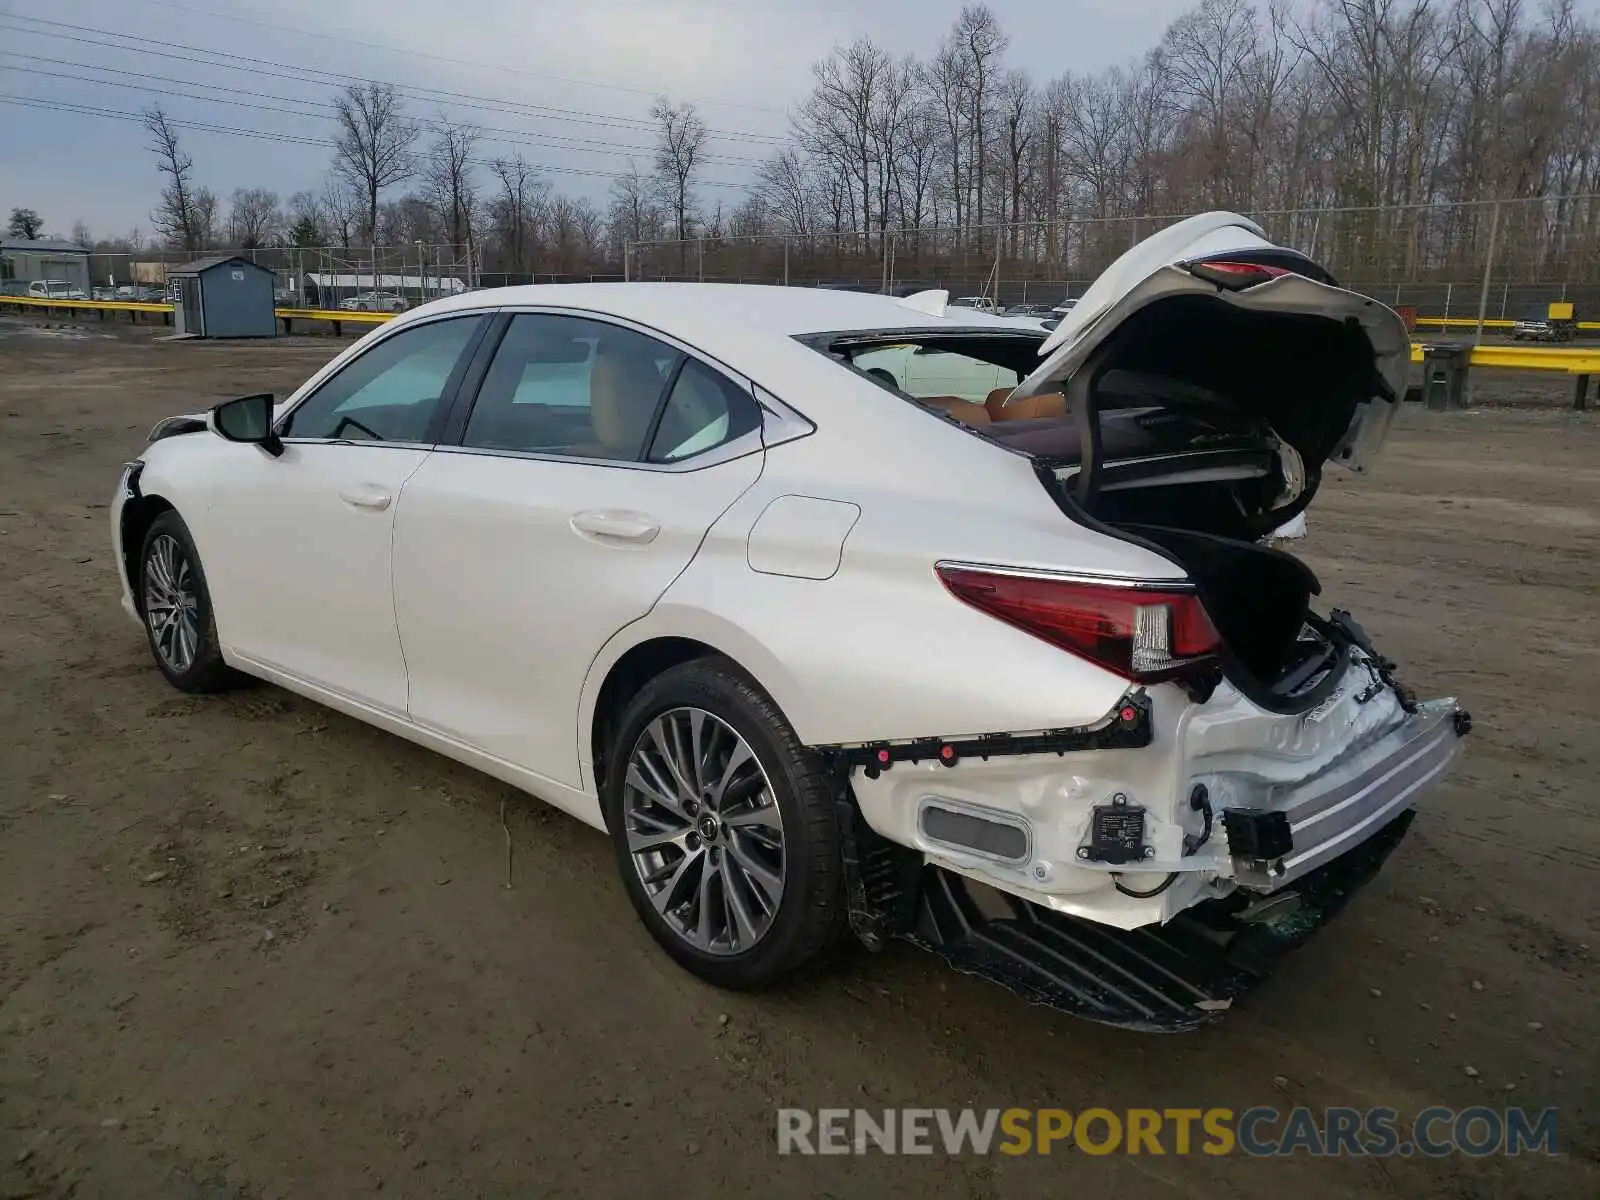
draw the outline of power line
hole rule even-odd
[[[72,25],[14,14],[0,14],[0,21],[47,27],[40,30],[12,24],[15,32],[194,63],[208,67],[331,86],[378,83],[387,84],[410,99],[432,102],[449,101],[464,107],[630,130],[654,132],[654,126],[645,120],[464,93],[301,66],[93,27]],[[707,128],[708,135],[719,139],[765,145],[786,144],[785,136]]]
[[[279,25],[231,14],[195,8],[165,0],[138,0],[145,4],[286,33],[421,59],[532,78],[641,95],[654,96],[659,93],[652,90],[503,66],[478,60],[468,60],[292,26]],[[787,115],[785,110],[745,103],[690,97],[685,98],[701,105]]]
[[[169,115],[168,120],[173,127],[190,131],[225,134],[271,141],[333,149],[332,139],[229,126]],[[112,119],[131,121],[142,124],[145,118],[143,114],[66,101],[4,93],[0,93],[0,103]],[[529,164],[534,172],[548,172],[609,179],[627,178],[627,174],[545,164]],[[699,185],[741,189],[747,185],[723,181],[701,180]],[[468,160],[473,166],[489,167],[492,160],[474,158]]]
[[[107,109],[91,105],[4,93],[0,93],[0,102],[20,106],[144,123],[144,114]],[[206,122],[170,118],[169,123],[175,127],[193,131],[222,133],[287,143],[331,147],[331,141],[296,135],[219,125]]]
[[[336,110],[332,103],[295,98],[114,67],[0,50],[0,57],[73,67],[162,83],[170,86],[158,87],[30,67],[0,65],[0,69],[30,74],[237,106],[256,111],[281,113],[301,118],[316,117],[331,119]],[[481,139],[510,145],[612,155],[637,154],[654,155],[654,147],[538,132],[538,137],[552,140],[526,140],[530,131],[477,126]],[[320,110],[312,112],[174,90],[172,85],[272,101]],[[703,161],[708,165],[755,166],[758,160],[738,156],[706,155]],[[417,124],[436,133],[444,127],[437,122],[424,119]]]

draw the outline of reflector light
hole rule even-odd
[[[940,564],[936,572],[954,596],[973,607],[1133,681],[1147,684],[1171,679],[1213,662],[1221,642],[1197,595],[1191,591],[1157,583],[1126,585],[1013,574]]]

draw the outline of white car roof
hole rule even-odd
[[[715,283],[642,282],[534,285],[487,289],[434,301],[408,314],[407,321],[438,312],[543,305],[614,315],[697,342],[700,331],[711,335],[730,326],[782,336],[883,329],[931,330],[983,327],[1037,333],[1037,327],[1017,319],[992,316],[967,309],[937,317],[905,305],[896,297],[832,289]]]

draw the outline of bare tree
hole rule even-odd
[[[660,97],[652,107],[651,116],[657,123],[656,174],[670,205],[674,219],[675,236],[681,240],[688,238],[693,207],[692,184],[709,133],[692,102],[673,106],[666,97]]]
[[[220,213],[218,199],[209,188],[202,187],[193,192],[193,230],[197,245],[193,249],[201,250],[215,248],[219,238]]]
[[[499,185],[499,194],[495,207],[495,218],[515,270],[522,272],[531,264],[532,230],[536,208],[548,193],[550,185],[538,178],[534,168],[519,153],[509,159],[495,159],[490,164],[490,170]]]
[[[365,231],[371,239],[377,230],[380,193],[386,188],[413,176],[416,168],[414,146],[420,132],[418,126],[408,117],[393,84],[372,81],[362,85],[350,85],[334,99],[337,128],[334,146],[334,170],[365,200]]]
[[[973,212],[978,224],[985,219],[984,193],[988,164],[988,119],[992,82],[1000,58],[1010,41],[1001,31],[994,13],[985,3],[963,6],[950,37],[970,65],[966,101],[968,112],[968,171],[974,185]]]
[[[358,194],[336,170],[325,178],[319,200],[329,229],[340,247],[347,250],[351,247],[360,221],[365,214],[365,197]]]
[[[94,245],[94,240],[87,223],[80,219],[75,222],[72,230],[71,239],[73,243],[85,249],[92,249]]]
[[[425,160],[424,173],[431,205],[441,220],[448,241],[453,246],[466,248],[468,261],[476,262],[474,216],[479,201],[472,156],[481,134],[477,127],[453,122],[441,111],[436,128],[436,135]]]
[[[254,249],[271,244],[281,228],[282,217],[279,211],[277,193],[263,188],[242,188],[234,190],[230,203],[227,240],[234,249]]]
[[[286,237],[291,245],[303,248],[319,247],[327,245],[331,239],[327,226],[327,219],[324,207],[318,197],[313,192],[303,191],[295,193],[289,197],[285,218],[287,225]]]
[[[157,156],[158,169],[165,180],[160,192],[157,206],[150,214],[155,233],[170,245],[192,253],[203,248],[201,215],[196,208],[196,190],[193,184],[193,160],[181,146],[177,130],[160,107],[156,106],[143,114],[143,124],[152,139],[149,149]]]
[[[821,206],[811,165],[797,149],[789,148],[764,161],[758,169],[758,190],[783,231],[803,237],[810,237],[817,229],[819,210]]]
[[[626,256],[630,244],[660,238],[663,232],[663,220],[657,201],[658,189],[652,180],[641,174],[630,158],[627,172],[614,181],[610,190],[609,224],[618,257]]]

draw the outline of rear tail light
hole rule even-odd
[[[957,598],[975,608],[1135,682],[1152,683],[1175,678],[1214,661],[1221,642],[1200,600],[1192,591],[1156,584],[1111,584],[1036,575],[1021,575],[941,564],[936,569],[941,581]]]
[[[1276,278],[1296,273],[1282,267],[1227,260],[1206,260],[1185,264],[1190,273],[1225,290],[1241,291]]]

